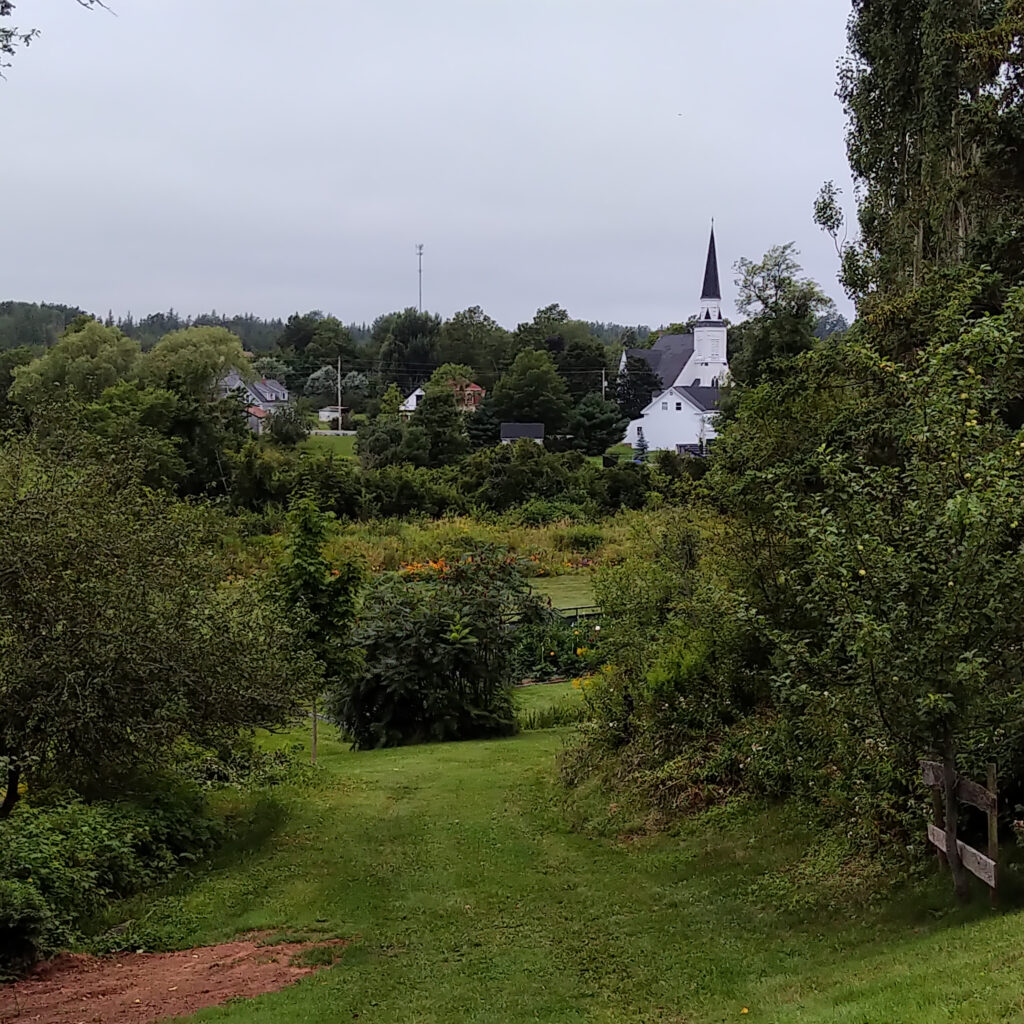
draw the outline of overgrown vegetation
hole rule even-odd
[[[597,775],[645,803],[673,812],[693,810],[742,792],[800,799],[849,846],[905,855],[922,848],[926,810],[916,762],[926,756],[946,764],[946,833],[956,830],[955,776],[980,776],[987,761],[998,761],[1005,832],[1022,798],[1024,747],[1017,708],[1021,697],[1018,616],[1024,494],[1022,456],[1024,265],[1019,257],[1024,188],[1014,156],[1020,136],[1022,11],[1007,2],[965,5],[923,0],[915,5],[855,3],[841,91],[851,114],[850,153],[861,187],[862,242],[843,248],[837,191],[827,186],[815,210],[818,221],[837,236],[846,282],[859,297],[859,319],[847,333],[815,341],[813,291],[780,249],[770,264],[745,268],[771,286],[756,318],[740,333],[742,382],[730,395],[730,414],[696,494],[706,511],[697,524],[666,513],[653,546],[639,538],[635,557],[604,570],[597,589],[607,617],[610,666],[587,692],[594,717],[563,769],[575,784]],[[967,879],[954,854],[951,863],[958,893],[967,895]]]
[[[516,729],[511,687],[517,680],[514,638],[520,617],[530,614],[536,603],[510,555],[486,550],[452,562],[441,561],[378,578],[367,595],[352,639],[362,658],[346,677],[335,682],[328,695],[328,710],[358,749],[375,748],[429,741],[459,740],[510,734]]]

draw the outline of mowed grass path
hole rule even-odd
[[[311,791],[282,791],[286,810],[274,833],[193,881],[121,908],[121,917],[143,922],[183,946],[221,941],[250,929],[346,936],[353,940],[336,966],[283,992],[201,1013],[190,1020],[285,1024],[357,1021],[361,1024],[509,1024],[513,1022],[684,1022],[755,1021],[850,1024],[1024,1021],[1024,930],[1018,915],[992,917],[978,907],[958,917],[940,912],[949,902],[944,885],[916,903],[882,912],[860,907],[838,917],[828,912],[788,915],[750,890],[760,876],[795,862],[803,841],[780,814],[765,811],[714,829],[706,825],[681,835],[633,841],[588,837],[568,829],[554,767],[563,734],[547,730],[504,740],[354,754],[327,740],[321,747],[321,783]]]

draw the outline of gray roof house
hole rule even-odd
[[[247,406],[253,406],[270,412],[289,401],[289,393],[286,387],[276,380],[264,378],[258,381],[245,381],[237,370],[232,369],[218,384],[221,396],[237,393],[245,400]]]
[[[513,423],[509,422],[500,424],[500,438],[502,444],[510,444],[520,440],[531,440],[538,444],[543,444],[545,433],[544,423]]]

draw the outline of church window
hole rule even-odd
[[[662,402],[661,405],[662,411],[667,411],[668,409],[668,402]]]
[[[682,411],[682,403],[680,402],[676,402],[675,407],[676,411]]]

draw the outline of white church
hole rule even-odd
[[[630,349],[623,353],[620,370],[624,369],[628,358],[640,358],[647,362],[663,389],[655,393],[639,418],[630,423],[624,442],[636,448],[643,436],[650,451],[665,450],[696,455],[706,454],[708,444],[716,435],[714,424],[721,388],[728,376],[727,347],[727,330],[721,314],[721,294],[714,229],[712,227],[698,319],[691,333],[662,335],[650,349]]]

